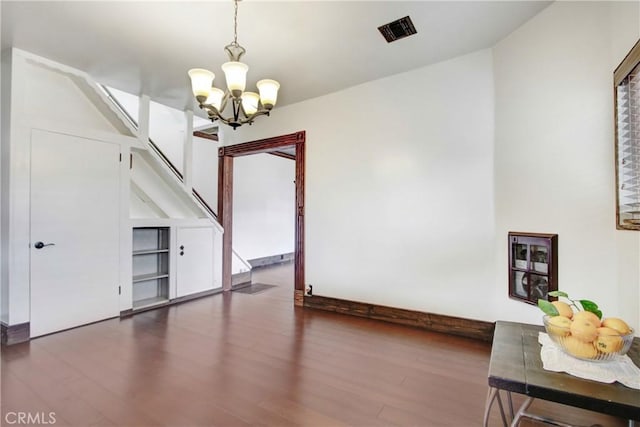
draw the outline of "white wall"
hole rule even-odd
[[[233,224],[233,248],[242,257],[249,260],[257,258],[294,252],[295,214],[295,161],[268,154],[259,154],[234,158]]]
[[[602,307],[604,313],[625,318],[640,330],[639,307],[640,233],[615,230],[614,116],[612,91],[614,70],[639,37],[638,3],[576,2],[556,2],[501,42],[494,48],[494,61],[496,96],[496,139],[495,152],[496,176],[497,286],[502,288],[507,279],[507,251],[506,234],[509,230],[559,233],[559,288],[575,297],[592,299]],[[540,314],[536,308],[503,298],[495,317],[538,322]]]
[[[226,143],[233,138],[238,142],[306,130],[306,283],[313,285],[315,294],[472,318],[494,317],[486,306],[494,297],[493,253],[494,245],[493,205],[493,82],[491,50],[485,50],[435,65],[364,84],[320,98],[274,110],[270,118],[259,118],[254,126],[226,134]]]
[[[316,294],[491,321],[501,319],[541,323],[539,309],[507,298],[507,232],[511,230],[559,233],[559,287],[576,296],[596,300],[608,314],[622,316],[640,329],[640,233],[615,230],[612,71],[640,35],[638,2],[556,2],[500,43],[495,48],[275,110],[269,118],[260,118],[255,126],[227,134],[227,144],[307,130],[306,223],[306,283],[313,284]]]
[[[184,148],[186,124],[186,117],[185,112],[151,101],[149,113],[149,137],[164,154],[177,170],[184,176]]]
[[[218,142],[198,137],[193,137],[193,187],[214,211],[217,212],[218,159],[218,149],[220,145]]]

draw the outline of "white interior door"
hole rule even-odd
[[[177,229],[177,296],[179,297],[195,293],[213,289],[214,285],[214,252],[213,248],[214,240],[214,232],[212,228],[189,228],[186,227]]]
[[[33,130],[31,142],[31,185],[30,300],[31,312],[30,321],[31,337],[37,336],[116,316],[119,312],[118,280],[119,274],[119,185],[120,149],[118,145],[79,137]]]

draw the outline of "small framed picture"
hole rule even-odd
[[[558,265],[557,258],[558,234],[536,233],[508,232],[509,246],[509,285],[508,292],[510,298],[533,304],[537,304],[538,299],[551,300],[556,299],[548,296],[548,292],[557,290]]]

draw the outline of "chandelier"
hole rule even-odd
[[[213,86],[215,76],[213,72],[203,69],[192,69],[188,71],[191,82],[193,93],[201,109],[205,110],[212,121],[219,120],[235,129],[240,126],[247,123],[252,124],[255,118],[262,115],[269,115],[271,109],[275,106],[280,85],[276,80],[264,79],[257,82],[259,94],[254,92],[245,91],[246,83],[246,75],[249,67],[240,61],[241,56],[247,51],[237,42],[237,28],[238,0],[234,0],[234,40],[224,48],[229,57],[229,62],[224,63],[221,67],[225,75],[227,90],[222,90]],[[222,114],[230,102],[233,114],[226,117]]]

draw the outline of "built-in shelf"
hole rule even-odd
[[[133,229],[132,264],[132,292],[133,296],[132,307],[136,310],[168,302],[169,290],[169,227],[137,227]]]
[[[134,301],[133,306],[133,310],[137,310],[154,306],[167,303],[170,299],[158,296]]]
[[[135,283],[153,280],[165,278],[166,278],[170,277],[168,273],[153,273],[149,274],[145,274],[136,276],[134,276],[132,282]]]
[[[157,249],[153,250],[143,250],[133,251],[133,255],[143,255],[152,254],[163,253],[167,253],[170,251],[167,249]]]

